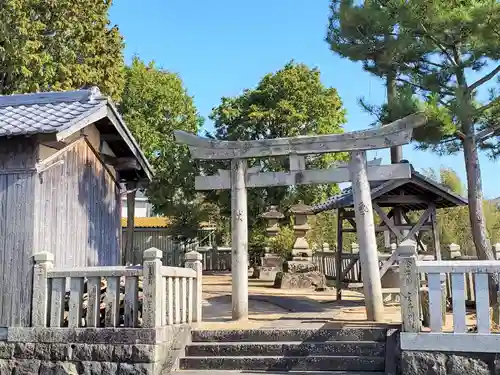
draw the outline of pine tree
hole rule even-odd
[[[342,48],[333,49],[354,61],[363,61],[365,69],[374,74],[380,75],[388,64],[372,56],[373,52],[383,55],[389,52],[397,74],[396,80],[412,88],[413,93],[424,100],[424,106],[431,118],[427,125],[415,132],[421,147],[448,153],[463,151],[467,174],[467,185],[472,233],[478,256],[482,259],[494,259],[488,238],[484,214],[478,148],[485,148],[494,154],[499,152],[498,144],[500,103],[498,92],[492,86],[488,100],[480,100],[478,91],[497,77],[500,70],[500,4],[496,0],[464,1],[415,0],[410,2],[369,0],[356,7],[352,1],[334,0],[339,17],[346,22],[338,24],[339,32],[354,33],[355,23],[353,15],[357,15],[362,22],[361,34],[366,34],[373,45],[359,42],[353,37],[338,41]],[[389,22],[393,28],[392,45],[377,45],[387,28],[379,27]],[[407,103],[417,104],[414,100],[403,94]],[[472,74],[481,76],[473,80],[469,79]],[[366,31],[365,24],[372,25]]]

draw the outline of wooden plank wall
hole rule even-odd
[[[67,151],[55,158],[50,167],[41,173],[36,193],[36,209],[39,227],[36,233],[37,252],[46,251],[54,253],[55,266],[69,266],[118,265],[120,261],[120,203],[119,188],[112,177],[83,137],[68,147]],[[61,164],[56,164],[60,160],[65,161]]]
[[[132,264],[136,265],[138,264],[142,264],[144,251],[152,247],[154,247],[162,251],[164,256],[163,263],[164,265],[173,266],[179,266],[176,261],[170,260],[167,254],[172,254],[178,252],[179,245],[172,237],[167,230],[163,230],[154,228],[135,228],[133,244],[133,260]],[[126,228],[122,228],[122,246],[123,248],[125,246]],[[122,252],[125,250],[122,248]]]
[[[0,138],[0,327],[29,325],[29,318],[31,298],[33,234],[34,224],[34,187],[36,180],[36,175],[34,169],[36,161],[36,144],[35,139],[24,137]]]

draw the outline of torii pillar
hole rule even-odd
[[[371,191],[367,174],[367,160],[365,151],[353,151],[350,155],[350,162],[349,166],[352,184],[353,200],[355,214],[357,238],[360,249],[359,253],[363,276],[363,287],[368,321],[383,321],[383,312],[384,314],[381,281],[379,266],[378,253],[376,241],[374,221],[372,204]]]
[[[232,159],[230,175],[231,183],[231,218],[232,244],[232,254],[231,258],[232,266],[232,316],[233,320],[243,320],[248,318],[248,237],[247,190],[245,185],[245,181],[247,169],[247,161],[244,159]]]

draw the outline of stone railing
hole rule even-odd
[[[70,268],[53,268],[53,255],[47,252],[34,254],[34,269],[31,326],[36,327],[67,327],[71,328],[88,327],[103,327],[152,328],[196,322],[200,322],[202,318],[202,271],[201,254],[193,251],[185,254],[185,268],[162,266],[162,254],[160,250],[153,248],[144,251],[144,262],[142,267],[125,267],[121,266]]]
[[[403,328],[401,336],[401,346],[402,350],[427,351],[446,351],[469,352],[496,352],[500,346],[500,335],[491,333],[488,275],[500,273],[500,261],[480,261],[476,260],[418,261],[414,248],[406,247],[400,253],[401,299],[401,309]],[[475,294],[476,298],[475,309],[475,329],[469,330],[467,324],[465,277],[468,273],[472,274],[475,280]],[[421,274],[425,274],[428,286],[428,296],[429,326],[430,332],[422,332],[421,319]],[[445,280],[449,273],[451,281],[452,313],[453,325],[444,329],[446,306],[446,301],[443,297]]]

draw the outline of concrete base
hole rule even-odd
[[[498,375],[500,372],[500,367],[497,363],[498,354],[490,353],[436,352],[408,351],[403,351],[401,361],[401,373],[405,375],[418,375],[425,374],[448,375]]]
[[[261,267],[257,267],[253,270],[253,274],[252,277],[260,280],[267,281],[274,281],[276,277],[277,273],[281,271],[281,269],[277,267],[269,267],[259,266]]]
[[[276,276],[274,286],[275,288],[290,289],[323,289],[327,287],[326,279],[325,275],[318,271],[314,271],[312,272],[297,273],[293,273],[279,272]]]

